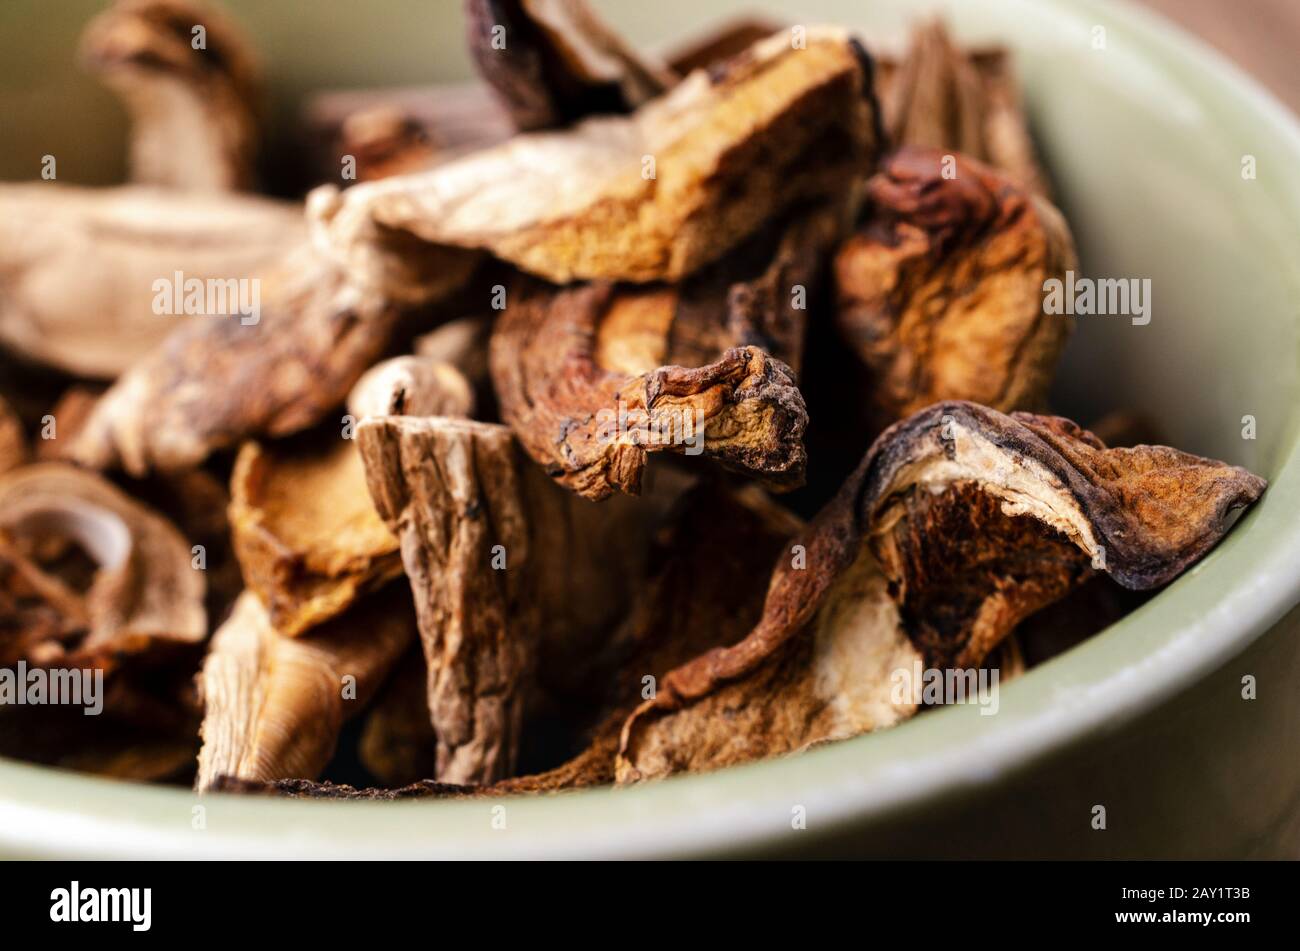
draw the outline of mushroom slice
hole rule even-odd
[[[513,769],[524,708],[534,687],[538,656],[559,668],[578,656],[623,613],[644,572],[651,531],[674,494],[599,508],[558,489],[523,459],[507,427],[453,419],[388,416],[364,419],[358,428],[358,440],[375,506],[400,539],[402,558],[415,600],[427,665],[429,714],[438,738],[436,778],[444,782],[485,783],[507,776]]]
[[[256,436],[281,437],[314,425],[343,400],[364,371],[389,350],[404,320],[417,312],[397,302],[408,292],[419,302],[412,283],[393,290],[393,295],[351,287],[340,272],[301,247],[265,276],[262,285],[262,315],[255,325],[236,319],[198,319],[177,329],[162,345],[139,362],[107,392],[69,448],[70,459],[94,468],[120,467],[137,476],[153,469],[174,470],[195,466],[211,453]],[[468,260],[421,285],[426,303],[466,282],[475,262]]]
[[[25,466],[0,477],[0,530],[5,540],[0,556],[29,597],[20,600],[46,606],[31,608],[37,615],[51,611],[61,623],[51,629],[53,637],[44,641],[20,629],[0,653],[42,664],[68,660],[99,666],[113,665],[120,656],[136,654],[163,643],[196,644],[206,636],[205,575],[193,567],[190,545],[167,519],[132,499],[99,476],[57,462]],[[64,554],[70,544],[90,558],[93,574],[84,595],[41,563]],[[22,614],[10,616],[22,626]]]
[[[1042,301],[1043,282],[1077,266],[1072,238],[1062,217],[1054,208],[979,162],[930,150],[906,148],[889,157],[868,184],[869,218],[859,233],[844,244],[836,257],[837,323],[842,336],[863,360],[873,377],[869,400],[879,428],[943,399],[969,399],[1000,410],[1040,408],[1072,323],[1044,312]]]
[[[220,281],[224,293],[230,282],[249,278],[282,257],[285,247],[303,241],[306,235],[301,206],[254,197],[177,194],[142,186],[94,189],[45,183],[0,185],[0,270],[6,274],[0,290],[0,342],[28,359],[82,377],[113,379],[163,340],[182,321],[207,322],[202,316],[171,316],[172,284]]]
[[[216,631],[199,680],[205,706],[196,790],[208,791],[219,775],[254,781],[316,776],[332,756],[342,722],[364,707],[415,636],[415,626],[407,595],[395,588],[359,603],[354,610],[327,622],[303,637],[289,638],[276,631],[257,597],[249,591],[240,596],[228,620]]]
[[[997,648],[1021,620],[1070,592],[1100,568],[1128,588],[1148,588],[1166,583],[1208,551],[1229,529],[1231,512],[1258,499],[1266,483],[1242,469],[1162,447],[1111,450],[1065,419],[1020,413],[1008,416],[970,403],[937,404],[883,433],[843,488],[795,542],[804,557],[781,562],[773,575],[762,617],[745,639],[731,647],[711,651],[672,672],[624,726],[617,772],[620,783],[726,765],[888,726],[915,713],[918,703],[914,672],[937,670],[969,675]]]
[[[787,274],[781,255],[756,281],[729,281],[725,268],[682,287],[598,285],[556,288],[523,281],[516,286],[491,339],[491,370],[502,414],[532,458],[564,486],[591,500],[605,499],[615,491],[638,493],[647,453],[667,451],[699,455],[783,489],[801,485],[806,462],[802,439],[808,416],[789,366],[752,342],[773,343],[797,358],[802,348],[802,322],[790,306],[785,280],[792,274],[815,274],[815,254]],[[658,365],[670,352],[693,361],[691,366]]]
[[[4,398],[0,395],[0,474],[18,467],[26,461],[27,455],[26,442],[21,421],[17,414]]]
[[[936,18],[918,25],[913,31],[907,51],[898,63],[882,58],[879,83],[886,133],[895,147],[912,146],[962,153],[997,169],[1028,192],[1044,196],[1049,194],[1048,180],[1037,159],[1021,103],[1021,91],[1009,51],[1003,48],[961,49],[952,41],[941,19]]]
[[[585,0],[466,0],[468,48],[480,74],[506,106],[517,128],[524,131],[560,126],[592,114],[629,112],[672,87],[678,78],[668,67],[634,51],[600,20]]]
[[[261,77],[248,37],[219,8],[192,0],[119,0],[90,23],[82,37],[81,53],[84,66],[121,97],[132,118],[130,160],[132,181],[175,188],[216,192],[248,189],[253,185]]]
[[[817,29],[808,31],[806,48],[795,49],[784,33],[759,43],[711,74],[698,72],[630,116],[590,119],[569,130],[528,134],[426,172],[359,185],[343,192],[323,186],[309,196],[310,215],[321,246],[329,248],[362,285],[376,282],[387,263],[383,242],[400,233],[440,247],[480,248],[547,280],[677,280],[719,258],[783,210],[808,200],[842,192],[874,159],[873,98],[864,51],[842,31]]]
[[[277,632],[293,637],[343,611],[364,593],[402,575],[397,539],[376,512],[367,491],[365,469],[353,438],[335,438],[322,446],[244,444],[234,465],[230,514],[233,542],[247,586],[261,599]],[[349,411],[357,417],[408,411],[451,416],[467,416],[473,403],[468,384],[452,366],[404,356],[378,365],[361,378],[349,400]]]

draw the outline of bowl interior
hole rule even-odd
[[[982,718],[973,706],[936,710],[894,729],[790,758],[618,792],[601,790],[531,801],[337,805],[195,796],[182,790],[139,787],[0,761],[0,853],[205,855],[674,854],[776,842],[789,833],[791,809],[800,804],[824,823],[887,819],[893,809],[989,782],[1102,724],[1122,722],[1186,685],[1250,643],[1293,604],[1299,584],[1300,460],[1295,453],[1300,412],[1297,327],[1300,293],[1299,133],[1292,117],[1221,59],[1140,10],[1095,0],[967,0],[944,2],[810,0],[768,8],[785,21],[844,23],[871,37],[897,37],[925,10],[945,9],[963,39],[1008,41],[1017,51],[1034,131],[1089,276],[1150,279],[1151,320],[1141,327],[1122,317],[1080,317],[1053,397],[1059,409],[1085,422],[1110,409],[1140,409],[1158,421],[1172,445],[1246,466],[1272,482],[1264,498],[1217,550],[1148,604],[1079,648],[1036,669],[1003,691],[998,716]],[[227,0],[260,41],[282,118],[302,92],[326,87],[417,83],[468,76],[458,12],[422,1],[279,3]],[[76,28],[97,3],[9,1],[0,17],[29,28],[0,30],[0,100],[18,149],[0,151],[0,176],[29,179],[45,152],[56,151],[70,180],[106,183],[121,174],[121,123],[114,104],[70,65]],[[647,45],[676,41],[704,26],[697,1],[657,0],[652,4],[598,3],[610,20]],[[753,5],[728,0],[707,5],[710,22]],[[1243,157],[1253,156],[1257,177],[1243,178]]]

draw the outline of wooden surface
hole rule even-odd
[[[1300,0],[1138,0],[1141,4],[1158,12],[1196,35],[1234,61],[1258,80],[1293,110],[1300,114]]]

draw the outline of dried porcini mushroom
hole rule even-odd
[[[348,608],[359,596],[401,575],[397,539],[377,514],[367,492],[365,471],[357,444],[350,438],[331,438],[325,445],[280,447],[249,442],[238,453],[233,472],[230,514],[233,542],[246,583],[262,601],[277,632],[293,637]],[[349,397],[349,411],[355,418],[409,412],[420,415],[466,416],[473,402],[467,383],[452,366],[406,356],[377,365],[360,380]]]
[[[905,148],[887,158],[868,184],[869,213],[863,228],[843,245],[835,259],[838,329],[872,374],[871,405],[878,428],[943,399],[966,399],[1001,410],[1039,409],[1072,324],[1045,312],[1042,303],[1043,282],[1077,266],[1073,242],[1062,216],[1050,205],[978,162],[930,150]],[[955,176],[944,173],[950,163]]]
[[[672,317],[672,289],[624,290],[606,284],[560,289],[522,283],[513,289],[513,300],[499,319],[491,344],[491,367],[502,414],[530,455],[557,481],[588,499],[599,500],[617,491],[637,494],[648,453],[668,451],[704,456],[783,488],[801,483],[806,459],[801,439],[808,418],[790,369],[756,345],[726,349],[714,362],[698,367],[665,366],[636,374],[606,368],[597,362],[598,331],[603,322],[640,322],[649,309]],[[637,359],[628,350],[612,355],[606,347],[606,359],[617,366]]]
[[[113,379],[158,344],[184,320],[205,321],[199,316],[175,316],[177,296],[184,308],[185,282],[221,282],[222,299],[238,307],[239,293],[230,294],[231,281],[252,277],[281,257],[285,249],[307,237],[300,205],[245,196],[179,195],[147,186],[94,189],[42,183],[0,186],[0,269],[5,275],[0,294],[0,342],[30,360],[81,376]]]
[[[257,597],[248,591],[239,598],[229,618],[216,631],[199,681],[205,708],[196,790],[208,791],[219,775],[257,781],[293,776],[315,777],[332,756],[342,722],[362,709],[415,637],[414,621],[407,595],[396,587],[358,604],[356,609],[328,621],[307,634],[293,639],[276,631]]]
[[[357,435],[377,510],[401,540],[402,560],[411,583],[428,671],[428,710],[437,735],[437,778],[450,782],[486,782],[509,775],[517,750],[527,685],[526,673],[535,649],[536,621],[526,602],[520,567],[529,559],[526,515],[522,511],[514,445],[507,429],[500,426],[439,418],[379,417],[362,422]],[[493,570],[493,557],[502,568]]]
[[[342,402],[362,373],[389,350],[408,310],[381,294],[359,290],[345,282],[341,273],[305,249],[297,249],[263,279],[261,320],[247,326],[239,319],[197,319],[177,329],[163,344],[125,374],[105,395],[68,449],[71,460],[95,468],[119,467],[136,476],[154,469],[173,470],[194,466],[214,451],[256,436],[280,437],[311,427]],[[472,262],[466,261],[464,269],[441,275],[439,293],[449,292],[469,278]]]
[[[1228,531],[1232,512],[1257,500],[1266,483],[1245,470],[1164,447],[1107,450],[1094,436],[1062,418],[1019,413],[1009,416],[970,403],[950,402],[926,409],[884,432],[839,494],[798,539],[806,568],[793,558],[777,564],[760,623],[739,644],[705,654],[662,679],[656,698],[646,702],[624,727],[618,767],[619,782],[721,766],[886,726],[916,711],[915,695],[894,692],[896,670],[978,667],[1022,619],[1070,592],[1100,569],[1127,588],[1144,589],[1167,583],[1206,553]]]
[[[879,78],[880,97],[886,133],[894,147],[911,146],[958,152],[996,168],[1029,192],[1047,196],[1048,180],[1036,157],[1021,103],[1021,91],[1008,51],[1002,48],[961,49],[952,41],[942,21],[936,18],[915,27],[905,54],[898,63],[882,57]]]
[[[465,0],[468,46],[478,71],[507,108],[517,128],[526,131],[564,125],[591,114],[628,112],[669,89],[678,79],[670,69],[631,48],[597,17],[586,0]]]
[[[190,0],[119,0],[90,23],[82,37],[81,54],[84,66],[120,96],[131,115],[131,179],[137,183],[207,191],[243,190],[253,185],[262,81],[249,39],[228,16],[211,5]]]
[[[64,662],[110,667],[120,658],[166,644],[194,645],[207,635],[204,605],[205,576],[193,566],[191,546],[167,519],[129,497],[97,475],[55,462],[26,466],[0,476],[0,570],[6,580],[0,598],[8,602],[0,640],[0,657],[45,665]]]
[[[3,397],[0,397],[0,474],[15,468],[25,463],[27,456],[26,442],[21,421],[17,414]]]
[[[523,458],[507,426],[443,418],[387,416],[362,420],[357,435],[375,506],[400,539],[402,558],[414,597],[428,672],[428,708],[438,741],[436,778],[451,783],[486,783],[509,775],[513,768],[521,723],[541,655],[547,667],[562,667],[587,653],[593,633],[605,632],[618,616],[643,574],[650,533],[675,491],[671,481],[658,496],[598,507],[557,488]]]
[[[759,43],[709,75],[699,71],[630,116],[592,118],[568,130],[527,134],[426,172],[356,186],[342,193],[324,186],[312,193],[308,204],[321,247],[328,247],[361,285],[375,283],[392,256],[410,248],[392,247],[398,233],[440,247],[480,248],[547,280],[676,280],[721,257],[778,213],[801,202],[840,193],[871,163],[878,146],[873,129],[874,102],[864,50],[839,30],[808,29],[805,48],[794,49],[784,33]]]
[[[668,66],[678,74],[685,74],[698,69],[707,69],[740,53],[754,44],[778,32],[782,27],[782,23],[757,16],[743,16],[722,23],[701,35],[693,37],[668,55]]]

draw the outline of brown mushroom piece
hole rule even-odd
[[[402,558],[415,600],[428,671],[427,696],[431,720],[437,735],[437,780],[458,783],[489,783],[512,773],[525,707],[538,684],[539,655],[548,667],[563,667],[569,657],[577,656],[620,615],[643,573],[650,535],[663,510],[655,497],[599,507],[557,489],[522,457],[507,426],[435,417],[386,416],[362,420],[357,435],[374,504],[400,540]]]
[[[546,772],[504,780],[488,785],[451,785],[435,780],[425,780],[384,756],[375,775],[396,788],[359,790],[327,783],[293,782],[263,785],[228,784],[233,792],[263,792],[307,798],[376,799],[546,793],[612,783],[621,724],[648,692],[652,693],[657,679],[705,650],[739,641],[761,615],[767,570],[802,523],[753,488],[733,492],[715,484],[698,486],[684,497],[661,547],[665,560],[595,657],[588,658],[584,678],[590,689],[589,701],[601,710],[587,747],[574,758]],[[401,749],[400,740],[411,732],[403,727],[392,748]],[[700,524],[712,524],[712,531],[699,532]]]
[[[975,161],[930,150],[905,148],[888,157],[868,184],[869,211],[863,227],[839,249],[834,263],[838,330],[871,373],[870,406],[877,430],[939,400],[965,399],[1000,410],[1041,409],[1056,364],[1072,326],[1069,321],[1045,312],[1042,301],[1044,280],[1059,278],[1077,265],[1073,241],[1060,212],[1000,174]]]
[[[131,115],[130,164],[132,181],[171,188],[216,192],[251,189],[254,180],[261,90],[260,72],[248,37],[224,12],[212,5],[191,0],[118,0],[89,24],[82,37],[81,56],[85,67],[119,95]]]
[[[980,666],[1019,622],[1073,590],[1100,569],[1129,589],[1147,589],[1167,583],[1205,554],[1228,531],[1234,511],[1257,500],[1266,483],[1245,470],[1164,447],[1106,449],[1093,435],[1058,417],[1001,413],[969,403],[949,402],[926,409],[883,433],[843,489],[795,542],[804,559],[784,559],[773,574],[762,618],[745,639],[731,647],[709,652],[672,672],[624,726],[618,768],[620,783],[722,766],[888,726],[916,712],[916,690],[901,688],[911,670],[963,671]]]
[[[18,467],[26,461],[27,455],[26,441],[21,420],[6,400],[0,395],[0,474]]]
[[[255,781],[316,776],[333,755],[342,722],[363,709],[414,638],[415,626],[408,595],[396,587],[358,603],[354,609],[327,622],[301,637],[291,638],[276,631],[256,595],[246,591],[237,601],[229,618],[216,631],[199,680],[205,709],[196,790],[208,792],[219,775]]]
[[[336,182],[343,175],[349,155],[355,162],[355,182],[366,182],[427,169],[465,154],[502,143],[514,134],[514,124],[488,88],[480,83],[369,90],[341,90],[319,93],[307,100],[302,117],[311,172],[317,182]]]
[[[380,281],[398,235],[443,248],[479,248],[548,280],[675,280],[716,260],[784,210],[811,200],[839,194],[871,163],[877,147],[873,129],[874,102],[865,52],[841,30],[809,29],[805,48],[795,49],[785,33],[764,40],[710,73],[698,72],[628,116],[594,118],[562,131],[530,133],[426,172],[359,185],[344,192],[322,185],[307,202],[317,237],[362,286]]]
[[[23,661],[44,666],[58,663],[112,668],[126,657],[169,646],[197,645],[207,635],[204,573],[194,567],[190,544],[165,517],[131,498],[99,476],[60,463],[40,463],[19,468],[0,477],[0,602],[7,602],[0,625],[0,663]]]
[[[253,276],[282,257],[285,248],[306,239],[301,205],[244,196],[182,195],[143,186],[93,189],[47,183],[0,185],[0,269],[6,273],[0,292],[0,343],[29,360],[87,378],[113,379],[161,342],[183,321],[206,322],[205,316],[174,313],[177,295],[184,305],[185,285],[205,287],[219,289],[221,305],[239,306],[238,281]]]
[[[367,491],[365,469],[351,431],[306,445],[245,443],[237,457],[233,471],[230,514],[233,542],[246,584],[266,606],[272,626],[282,635],[294,637],[343,611],[365,593],[402,575],[397,539],[376,512]],[[467,416],[473,405],[468,384],[453,367],[414,357],[400,357],[380,364],[365,373],[349,397],[349,411],[355,418],[409,412],[422,415]]]
[[[802,483],[806,456],[801,442],[808,415],[787,359],[797,364],[802,355],[805,310],[795,300],[813,292],[824,256],[840,233],[841,205],[822,205],[755,240],[680,285],[594,285],[560,289],[530,281],[517,282],[493,332],[490,362],[501,413],[534,460],[558,481],[587,498],[601,499],[616,491],[637,493],[648,453],[663,451],[700,455],[785,489]]]
[[[597,17],[587,0],[465,0],[468,47],[478,71],[509,112],[516,127],[523,131],[561,126],[593,114],[629,112],[672,87],[678,78],[667,66],[633,49]]]
[[[1001,47],[959,48],[949,35],[941,18],[916,25],[904,55],[897,61],[881,55],[878,83],[886,133],[894,147],[913,146],[961,153],[993,167],[1031,193],[1049,196],[1048,179],[1036,156],[1021,102],[1021,91],[1009,51]]]
[[[74,462],[99,469],[119,467],[136,476],[155,469],[174,470],[195,466],[213,452],[257,436],[276,438],[299,432],[319,422],[342,402],[364,371],[389,352],[405,323],[423,314],[423,307],[463,285],[477,262],[471,257],[460,258],[456,267],[426,275],[413,269],[383,289],[362,290],[349,284],[340,271],[317,257],[310,248],[297,248],[262,278],[262,313],[256,324],[234,319],[202,319],[183,325],[123,376],[103,397],[67,451]]]
[[[386,786],[402,786],[435,774],[437,738],[430,720],[426,696],[425,666],[421,649],[411,649],[399,660],[393,673],[376,698],[366,718],[358,746],[358,755],[366,770]]]

